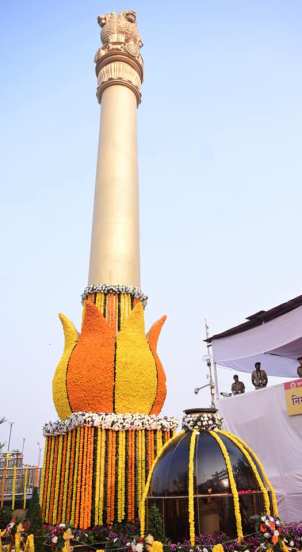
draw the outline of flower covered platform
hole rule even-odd
[[[146,478],[157,454],[172,435],[177,425],[177,420],[173,417],[162,417],[154,415],[130,414],[126,415],[85,413],[75,413],[65,420],[44,425],[44,433],[46,440],[40,495],[43,518],[49,524],[67,523],[76,528],[85,529],[92,526],[110,525],[115,521],[134,521],[137,516]]]

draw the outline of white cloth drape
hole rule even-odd
[[[218,401],[218,409],[224,420],[224,424],[227,429],[247,442],[259,456],[277,493],[281,519],[287,522],[302,521],[302,415],[288,417],[287,412],[283,384],[225,399]]]
[[[223,366],[235,369],[236,371],[251,372],[254,368],[255,362],[260,361],[263,367],[269,375],[292,377],[297,377],[297,358],[302,355],[302,306],[293,310],[268,322],[237,334],[212,340],[213,356],[216,363]]]

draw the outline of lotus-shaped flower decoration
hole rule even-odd
[[[129,313],[119,331],[110,316],[105,318],[99,308],[87,298],[84,305],[84,312],[82,328],[80,335],[71,321],[63,314],[59,315],[62,323],[65,337],[64,351],[56,369],[53,381],[53,397],[56,409],[60,418],[65,419],[74,412],[99,412],[159,414],[166,396],[166,380],[164,370],[157,353],[157,343],[162,326],[166,319],[165,315],[153,325],[147,335],[145,335],[143,306],[139,300]]]

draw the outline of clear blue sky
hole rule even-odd
[[[298,0],[214,0],[110,2],[91,0],[4,0],[1,9],[0,49],[1,53],[0,93],[1,109],[1,284],[1,414],[14,421],[12,447],[21,447],[24,436],[27,461],[35,461],[43,423],[56,417],[51,396],[51,380],[64,343],[57,313],[63,310],[78,326],[81,314],[80,295],[86,285],[95,172],[99,111],[95,96],[94,54],[100,42],[96,16],[108,11],[132,8],[137,10],[139,27],[144,41],[145,79],[142,104],[139,110],[139,152],[141,196],[142,289],[151,297],[146,315],[148,325],[165,312],[169,317],[160,342],[160,352],[167,372],[169,391],[164,413],[180,415],[182,409],[208,402],[208,393],[195,397],[192,389],[205,381],[201,344],[203,319],[207,316],[212,332],[225,329],[257,310],[271,307],[302,292],[301,222],[302,36],[302,3]],[[227,388],[233,373],[221,370],[221,384]],[[0,439],[7,439],[8,425],[1,426]]]

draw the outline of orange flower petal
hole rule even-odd
[[[114,367],[115,342],[114,330],[109,327],[106,321],[95,305],[90,302],[86,302],[82,331],[78,342],[71,355],[67,372],[67,390],[70,404],[73,411],[113,412]]]
[[[166,383],[166,377],[164,369],[160,359],[157,353],[157,345],[159,337],[162,327],[168,317],[164,316],[157,321],[153,324],[148,333],[147,337],[151,351],[155,360],[156,365],[157,369],[157,391],[155,399],[150,414],[159,414],[163,406],[166,396],[167,392]]]

